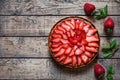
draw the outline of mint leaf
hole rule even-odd
[[[108,45],[106,46],[102,46],[102,50],[104,51],[108,51],[110,48],[110,46]]]
[[[107,5],[102,9],[98,9],[99,13],[98,17],[97,15],[96,18],[97,19],[105,18],[108,14],[108,6]]]
[[[113,48],[113,53],[117,52],[117,51],[120,47],[119,45],[116,45],[114,49]]]
[[[104,16],[105,18],[108,14],[108,8],[107,4],[104,8]]]
[[[107,68],[107,73],[110,74],[114,74],[115,72],[115,70],[113,66],[112,65],[108,65],[110,66]]]
[[[107,78],[107,80],[113,80],[113,77],[110,75],[108,75]]]
[[[113,41],[109,42],[109,44],[105,46],[102,46],[103,57],[105,58],[109,58],[112,57],[115,52],[118,51],[118,50],[120,47],[118,44],[117,46],[117,41],[115,40],[111,40]]]
[[[116,44],[116,40],[112,40],[112,42],[110,42],[110,46],[111,48],[115,48]]]
[[[108,58],[112,57],[112,51],[107,51],[109,52],[104,52],[103,56],[104,58]]]

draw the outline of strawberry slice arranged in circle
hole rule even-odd
[[[72,57],[72,67],[75,67],[77,63],[77,59],[75,55],[73,56]]]
[[[70,53],[72,49],[71,47],[67,47],[65,51],[66,56],[67,55],[70,54]]]
[[[67,64],[72,63],[72,58],[71,57],[67,57],[64,61],[64,64]]]
[[[83,54],[82,53],[81,58],[84,63],[86,63],[90,60],[89,59],[86,55]]]
[[[61,48],[58,52],[54,54],[54,57],[57,57],[63,55],[65,51],[65,49]]]

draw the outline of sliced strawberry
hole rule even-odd
[[[84,63],[88,63],[89,59],[86,55],[82,54],[81,57],[81,58]]]
[[[75,53],[73,49],[72,49],[69,55],[69,56],[73,56]]]
[[[71,34],[68,30],[67,35],[69,37],[71,37]]]
[[[91,37],[86,37],[86,40],[89,42],[94,42],[99,41],[98,37],[94,36],[89,36]]]
[[[59,43],[61,39],[59,38],[51,38],[51,41],[57,43],[58,41]]]
[[[70,54],[70,53],[72,49],[71,47],[67,47],[65,51],[65,54]]]
[[[74,24],[71,24],[69,21],[65,21],[65,23],[71,27],[71,29],[72,29],[76,28],[72,25]]]
[[[61,35],[59,34],[52,34],[52,37],[57,38],[61,38]]]
[[[91,25],[89,22],[88,24],[86,24],[83,28],[83,30],[87,33]]]
[[[79,28],[80,20],[76,20],[76,25],[75,27],[78,31]]]
[[[76,35],[73,36],[80,36],[80,35],[82,31],[83,30],[80,30],[76,29],[75,32],[76,30]]]
[[[86,51],[90,52],[88,51],[93,52],[97,52],[97,49],[93,47],[89,47],[87,46],[85,47]]]
[[[60,30],[64,32],[65,34],[66,30],[62,27],[60,26],[56,27],[59,29],[57,30]]]
[[[84,45],[88,45],[88,43],[86,39],[82,39],[81,43]]]
[[[72,44],[77,44],[77,40],[72,40]]]
[[[66,39],[61,39],[60,41],[64,44],[66,44],[70,42]]]
[[[64,23],[62,23],[61,26],[67,31],[68,31],[72,28],[68,27],[70,26]]]
[[[72,63],[72,58],[71,57],[67,57],[64,61],[64,64],[67,64]]]
[[[83,51],[85,51],[85,46],[83,45],[79,48]]]
[[[66,50],[62,48],[58,51],[60,52],[55,53],[54,56],[55,57],[57,57],[63,55],[65,51]]]
[[[76,37],[77,41],[81,41],[82,40],[82,36],[80,35]]]
[[[89,45],[87,46],[92,47],[99,47],[98,43],[94,42],[92,42],[87,44]]]
[[[70,33],[70,34],[72,38],[75,34],[75,33],[71,28]]]
[[[76,26],[75,23],[75,19],[72,18],[71,20],[71,24],[75,27]]]
[[[89,29],[88,33],[87,31],[87,36],[91,36],[97,32],[97,29]]]
[[[78,47],[77,45],[74,45],[73,49],[75,52]]]
[[[74,44],[73,45],[77,44],[77,40],[70,37],[69,39],[70,43]]]
[[[82,61],[80,57],[78,55],[77,58],[77,63],[79,67],[82,63]]]
[[[80,33],[77,32],[77,37],[78,37],[81,39],[79,40],[84,39],[86,38],[86,34],[84,30],[80,31],[79,29]]]
[[[62,44],[62,47],[65,48],[69,47],[69,44]]]
[[[77,62],[76,56],[72,56],[72,67],[75,67]]]
[[[56,28],[54,31],[56,34],[63,34],[63,31],[61,31]]]
[[[89,57],[92,58],[93,57],[93,53],[87,51],[86,50],[84,54]]]
[[[60,56],[60,58],[58,60],[58,62],[60,62],[64,60],[65,60],[66,56],[64,55]]]
[[[62,44],[60,43],[54,43],[50,46],[55,48],[60,46]]]
[[[84,52],[79,48],[77,48],[75,51],[75,55],[80,55]]]
[[[84,26],[84,20],[80,20],[79,26],[79,30],[82,30]]]
[[[77,42],[77,46],[80,47],[83,45],[79,42]]]
[[[83,30],[80,36],[81,36],[82,39],[86,39],[86,34],[84,30]]]
[[[52,52],[58,52],[61,48],[61,46],[60,46],[56,48],[52,48],[52,50],[51,48]]]
[[[63,39],[68,39],[67,35],[66,34],[62,34]]]

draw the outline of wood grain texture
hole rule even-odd
[[[69,16],[0,16],[0,36],[48,36],[49,33],[54,24],[58,21],[63,18],[67,17]],[[97,28],[100,35],[101,36],[107,36],[104,32],[103,24],[104,24],[105,19],[97,20],[93,20],[93,18],[89,18],[84,16],[80,16],[83,17],[91,21],[96,27]],[[114,20],[115,24],[115,26],[113,36],[120,36],[120,25],[119,27],[120,23],[120,16],[108,16],[110,17]]]
[[[12,1],[8,0],[1,0],[0,3],[0,14],[3,15],[47,15],[49,14],[54,15],[69,14],[76,14],[85,15],[83,8],[84,3],[89,1],[87,0],[10,0]],[[96,5],[97,8],[101,8],[105,6],[107,4],[109,7],[108,6],[109,10],[109,15],[120,15],[120,7],[119,9],[120,5],[117,1],[118,0],[91,0],[90,2]]]
[[[51,80],[55,79],[58,80],[56,79],[65,80],[96,80],[94,75],[93,68],[94,64],[99,63],[100,63],[105,66],[106,69],[110,63],[111,64],[115,67],[115,74],[113,75],[114,79],[115,80],[119,80],[120,78],[120,68],[118,64],[120,64],[120,60],[118,59],[105,59],[107,60],[99,59],[94,61],[94,63],[92,63],[89,65],[83,68],[79,69],[74,69],[64,68],[64,67],[57,64],[51,59],[0,59],[0,79],[45,79],[43,80],[49,79],[53,79]]]
[[[49,52],[48,45],[48,37],[1,37],[0,40],[0,57],[29,57],[27,58],[32,57],[51,57]],[[103,37],[101,37],[101,42],[100,46],[107,45],[109,40],[116,39],[119,45],[120,45],[120,39],[119,37],[115,38],[113,37],[109,37],[110,39]],[[120,50],[118,50],[113,56],[112,58],[120,58]],[[101,47],[99,51],[99,57],[97,58],[103,58],[103,54],[101,50]]]

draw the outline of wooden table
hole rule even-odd
[[[110,36],[106,35],[105,34],[103,30],[103,24],[105,20],[105,19],[98,20],[94,20],[87,17],[86,16],[84,12],[83,7],[84,3],[88,1],[89,0],[0,0],[0,79],[42,79],[46,80],[49,79],[54,80],[52,79],[59,80],[96,80],[94,75],[93,68],[94,64],[99,63],[100,63],[106,67],[110,64],[112,64],[115,68],[114,80],[120,80],[120,50],[115,53],[113,57],[105,59],[103,58],[103,54],[100,48],[99,52],[99,56],[95,59],[95,61],[86,67],[85,67],[81,69],[71,69],[65,68],[59,65],[54,61],[50,55],[47,44],[48,42],[48,35],[50,30],[55,23],[61,19],[67,16],[80,16],[88,19],[92,21],[95,25],[99,32],[101,41],[100,46],[107,44],[109,40],[116,39],[119,45],[120,45],[120,3],[115,0],[90,0],[91,2],[97,6],[97,8],[101,8],[105,6],[107,3],[109,10],[109,16],[107,17],[112,17],[115,23],[114,35]]]

